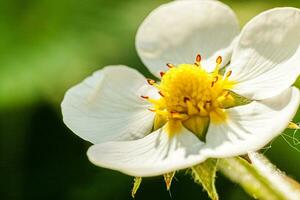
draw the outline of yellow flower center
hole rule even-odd
[[[153,109],[150,110],[157,113],[155,126],[161,126],[168,121],[168,132],[172,134],[179,130],[182,125],[194,132],[203,132],[208,121],[215,123],[221,123],[227,120],[226,112],[224,110],[224,105],[235,100],[233,98],[228,90],[232,88],[235,82],[228,80],[228,78],[232,72],[229,72],[223,76],[219,74],[219,66],[222,60],[220,56],[217,60],[217,64],[214,72],[210,73],[206,72],[200,65],[200,57],[198,55],[195,64],[183,64],[176,66],[169,64],[167,65],[171,68],[165,73],[161,72],[162,78],[161,83],[157,84],[150,80],[149,83],[155,86],[159,91],[161,98],[159,99],[148,99],[153,105]]]

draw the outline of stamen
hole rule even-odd
[[[220,67],[221,62],[222,64],[222,58],[223,57],[219,56],[218,57],[216,60],[216,66],[214,72],[215,75],[219,73]]]
[[[173,64],[169,63],[167,63],[167,67],[170,68],[174,68],[175,66]]]
[[[156,110],[154,109],[148,108],[148,110],[152,112],[156,112]]]
[[[218,81],[219,77],[217,76],[215,77],[213,82],[217,83],[216,82]]]
[[[227,78],[231,76],[232,72],[232,70],[231,70],[227,72],[226,75]]]
[[[196,62],[199,63],[201,62],[201,55],[199,53],[196,57]]]
[[[145,99],[149,99],[149,96],[145,96],[141,95],[141,98]]]
[[[184,97],[184,101],[185,103],[191,99],[187,97]]]
[[[165,74],[165,72],[160,72],[160,76],[163,77]]]
[[[220,77],[216,76],[215,77],[211,84],[211,87],[213,87],[216,82],[217,84],[217,82],[219,78]]]
[[[151,79],[147,79],[148,84],[150,85],[154,85],[155,83],[155,81]]]
[[[157,92],[163,97],[165,97],[163,93],[161,91]]]
[[[214,80],[211,84],[211,87],[213,87],[215,83]]]
[[[182,114],[178,112],[174,111],[171,111],[170,114],[171,114],[173,119],[178,119],[182,120],[187,118],[189,116],[186,114]]]
[[[200,65],[201,59],[202,59],[200,54],[197,54],[196,58],[196,62],[193,64],[199,67]]]
[[[222,95],[225,97],[227,97],[230,93],[231,92],[227,91]]]
[[[219,55],[216,61],[216,62],[219,66],[222,62],[222,57],[220,56]]]

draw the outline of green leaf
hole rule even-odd
[[[196,165],[191,168],[192,170],[192,175],[196,183],[201,184],[208,194],[211,199],[213,200],[217,200],[219,199],[218,194],[216,190],[215,183],[217,167],[218,159],[209,159],[204,162],[200,164]]]
[[[132,198],[134,198],[136,193],[139,188],[142,181],[142,178],[140,177],[135,177],[134,179],[134,183],[131,194]]]

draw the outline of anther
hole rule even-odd
[[[214,80],[213,82],[212,80],[211,87],[213,87],[215,83]]]
[[[145,99],[149,99],[149,96],[145,96],[141,95],[141,98]]]
[[[157,92],[163,97],[165,97],[161,91]]]
[[[156,110],[154,109],[148,108],[148,110],[152,112],[156,112]]]
[[[196,58],[196,62],[193,64],[198,67],[200,66],[201,59],[201,55],[199,54],[197,54]]]
[[[217,81],[218,81],[219,77],[217,76],[215,76],[214,79],[211,84],[211,86],[212,88]]]
[[[184,102],[187,103],[185,102],[190,101],[190,98],[188,97],[184,97]]]
[[[215,77],[213,82],[217,83],[216,82],[218,81],[219,77],[217,76]]]
[[[216,62],[219,66],[222,62],[222,57],[220,56],[219,55],[216,61]]]
[[[163,77],[165,74],[165,72],[160,72],[160,76]]]
[[[227,78],[231,76],[232,72],[231,70],[227,72],[226,75]]]
[[[169,63],[167,63],[167,67],[170,68],[174,68],[175,66],[173,64]]]
[[[196,63],[200,63],[201,61],[201,55],[199,54],[197,54],[196,59]]]
[[[180,114],[178,113],[180,112],[175,111],[170,111],[171,116],[173,117]]]
[[[220,65],[222,62],[222,58],[223,57],[219,56],[218,57],[216,60],[216,66],[214,72],[214,74],[218,74],[220,69]]]
[[[155,81],[151,79],[147,79],[147,81],[149,85],[153,85],[155,82]]]

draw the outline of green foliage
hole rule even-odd
[[[144,0],[140,1],[130,0],[125,1],[117,0],[113,1],[95,0],[76,1],[46,0],[39,1],[31,0],[27,1],[14,0],[0,2],[0,32],[1,36],[0,55],[0,109],[31,105],[44,99],[57,105],[61,100],[65,91],[70,87],[94,71],[110,64],[125,64],[137,68],[148,76],[149,74],[137,57],[134,47],[134,39],[137,28],[145,16],[153,9],[163,3],[169,2],[165,0]],[[259,12],[277,6],[300,6],[299,1],[243,1],[223,0],[235,10],[242,24],[244,24]]]
[[[152,76],[140,61],[135,52],[134,41],[137,28],[147,14],[156,7],[169,0],[85,0],[81,1],[71,0],[5,0],[0,2],[0,158],[0,199],[29,200],[39,199],[77,200],[102,199],[100,200],[130,199],[131,178],[117,172],[96,167],[90,164],[86,157],[85,152],[89,145],[74,135],[62,122],[59,105],[66,90],[96,70],[111,64],[124,64],[136,68],[148,77]],[[300,2],[293,0],[238,0],[223,0],[235,10],[243,25],[261,11],[279,6],[291,6],[300,7]],[[282,169],[293,175],[296,179],[300,180],[299,168],[300,164],[299,153],[290,148],[283,139],[280,137],[272,143],[272,149],[267,152],[267,156]],[[198,186],[184,176],[177,174],[178,181],[173,181],[171,191],[173,200],[188,199],[207,199],[206,194],[201,193]],[[145,180],[139,194],[135,199],[149,200],[154,198],[165,199],[170,199],[169,193],[165,191],[164,181],[159,177]],[[223,199],[248,199],[247,195],[237,186],[218,176],[219,194]],[[298,112],[295,122],[300,121],[300,116]]]

